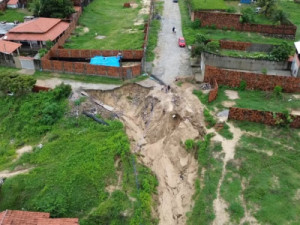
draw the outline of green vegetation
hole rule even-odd
[[[16,21],[23,22],[24,20],[24,16],[28,16],[33,14],[32,13],[25,9],[6,9],[5,11],[1,12],[0,13],[0,21],[12,22]]]
[[[276,128],[259,124],[247,122],[236,122],[235,125],[246,131],[251,132],[251,134],[244,134],[241,139],[236,150],[235,158],[227,166],[227,172],[225,181],[221,188],[222,195],[231,205],[234,204],[235,211],[230,213],[232,218],[237,222],[241,218],[243,210],[240,207],[239,196],[243,193],[247,208],[256,218],[260,224],[296,224],[300,220],[299,191],[298,193],[300,183],[298,178],[300,173],[299,160],[299,146],[300,136],[293,129],[283,128]],[[241,181],[245,187],[243,191],[241,188]]]
[[[189,15],[186,1],[179,1],[180,10],[181,14],[182,22],[183,34],[188,45],[194,44],[196,39],[196,34],[201,34],[206,36],[213,40],[219,40],[223,39],[228,40],[248,42],[258,43],[275,44],[280,44],[285,40],[278,38],[274,38],[266,37],[257,33],[242,32],[234,31],[234,29],[228,26],[227,29],[221,30],[216,29],[212,29],[208,27],[197,28],[197,29],[193,28]],[[292,45],[294,41],[288,41],[289,44]],[[300,20],[296,17],[295,15],[295,20]],[[211,1],[206,1],[209,2]],[[300,26],[300,21],[299,24]]]
[[[209,110],[205,108],[204,111],[204,117],[207,128],[211,128],[211,127],[215,126],[216,122],[216,121],[212,115],[210,114]]]
[[[146,56],[146,60],[149,62],[153,61],[155,57],[154,49],[156,48],[158,39],[158,36],[161,26],[160,20],[154,18],[154,19],[151,20],[151,23],[149,29],[149,33]],[[158,16],[161,16],[163,11],[163,2],[157,1],[155,1],[155,9],[154,14]]]
[[[112,224],[139,224],[141,220],[145,224],[157,224],[156,220],[151,217],[151,209],[153,205],[152,196],[155,192],[157,181],[150,170],[137,163],[135,157],[129,151],[129,141],[125,134],[122,123],[118,121],[107,121],[110,126],[103,126],[86,117],[81,116],[77,118],[63,115],[67,112],[67,102],[66,98],[70,90],[68,86],[63,85],[51,91],[47,92],[33,93],[19,97],[0,97],[0,104],[0,148],[1,152],[0,159],[1,169],[8,168],[33,168],[29,174],[20,175],[7,179],[0,189],[0,210],[13,209],[50,212],[52,217],[79,217],[81,225]],[[10,162],[15,156],[15,149],[25,144],[35,145],[42,142],[43,148],[35,147],[32,153],[25,153],[18,161]]]
[[[224,0],[189,0],[194,11],[195,10],[199,10],[216,9],[227,9],[227,5],[224,2]]]
[[[217,132],[222,136],[227,139],[233,139],[233,135],[232,132],[231,132],[229,127],[227,123],[224,123],[223,126],[224,127]]]
[[[128,49],[142,49],[144,38],[144,20],[147,19],[148,15],[138,15],[138,13],[141,8],[141,0],[136,1],[140,5],[136,8],[123,8],[124,0],[118,0],[110,1],[102,0],[98,0],[90,3],[84,10],[82,15],[79,20],[80,27],[75,31],[76,35],[72,36],[65,44],[65,48],[82,49],[98,49],[103,50],[112,49],[116,50],[121,49],[123,50]],[[140,25],[134,25],[135,22],[140,20]]]
[[[219,180],[221,176],[222,170],[222,161],[219,155],[218,158],[214,153],[222,151],[222,146],[218,143],[210,142],[211,134],[205,135],[204,141],[200,142],[198,151],[199,173],[199,177],[202,178],[196,180],[196,191],[193,197],[195,203],[192,211],[187,214],[188,218],[187,225],[210,224],[213,220],[215,218],[213,206],[213,201],[216,197],[216,192]]]
[[[29,4],[31,9],[33,12],[34,16],[39,17],[61,18],[66,18],[70,16],[71,14],[75,12],[73,2],[70,0],[59,0],[61,1],[53,0],[32,0]]]
[[[5,93],[11,92],[15,95],[22,95],[31,92],[32,89],[36,81],[35,79],[29,76],[23,76],[15,73],[7,74],[0,73],[0,92]]]

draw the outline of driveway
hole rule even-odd
[[[187,47],[183,48],[179,47],[177,42],[179,37],[182,37],[181,21],[181,17],[178,3],[175,3],[171,0],[164,0],[164,8],[163,15],[161,20],[162,28],[159,34],[158,44],[155,50],[156,57],[153,62],[154,66],[151,73],[155,75],[159,78],[166,83],[171,84],[175,79],[175,77],[180,76],[192,75],[192,71],[190,67],[189,59],[190,55]],[[172,27],[175,26],[177,31],[175,35],[172,31]]]

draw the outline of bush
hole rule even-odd
[[[207,128],[211,128],[211,127],[215,126],[216,122],[216,121],[212,115],[210,113],[208,109],[204,109],[204,116],[206,124],[207,124]]]
[[[191,151],[195,146],[195,144],[194,140],[190,139],[187,139],[185,142],[185,147],[187,151]]]
[[[282,42],[281,44],[277,46],[272,50],[270,54],[271,58],[277,61],[283,61],[287,60],[290,55],[292,51],[292,47],[286,42]]]
[[[213,41],[209,42],[206,46],[206,49],[211,52],[217,52],[220,48],[220,46],[219,41]]]
[[[201,44],[199,43],[203,43],[206,44],[209,40],[205,35],[198,33],[197,35],[196,33],[195,42]]]
[[[12,92],[16,95],[21,95],[29,93],[32,89],[36,82],[36,80],[30,76],[21,75],[17,74],[0,74],[0,91],[5,92],[3,93]]]
[[[72,89],[70,85],[66,85],[63,83],[62,83],[53,90],[53,94],[55,99],[58,100],[69,97],[70,93],[71,93]]]
[[[256,16],[252,8],[248,7],[249,8],[244,8],[242,11],[241,22],[244,23],[255,23],[255,16]]]
[[[246,89],[247,83],[245,80],[241,80],[239,86],[239,90],[244,91]]]
[[[281,97],[282,95],[282,87],[278,85],[276,85],[273,90],[274,95],[277,97]]]
[[[195,29],[199,29],[201,26],[201,21],[198,19],[196,19],[196,20],[192,22],[192,28]]]
[[[235,7],[229,7],[226,11],[226,12],[231,13],[236,13],[237,11]]]

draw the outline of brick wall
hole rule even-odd
[[[219,41],[220,45],[220,48],[224,49],[235,50],[246,51],[251,45],[251,43],[249,42],[243,42],[231,41],[225,40],[221,40]]]
[[[32,92],[49,91],[50,89],[51,88],[40,86],[34,85],[33,90],[32,88]]]
[[[212,86],[213,84],[213,88],[214,89],[210,90],[208,100],[208,102],[212,102],[213,101],[217,98],[218,92],[218,84],[216,80],[217,79],[213,79]]]
[[[215,25],[217,29],[224,29],[225,27],[229,29],[233,29],[240,31],[261,33],[267,35],[280,37],[291,38],[294,40],[297,28],[295,25],[267,25],[257,24],[241,23],[240,18],[241,14],[236,14],[220,12],[202,11],[196,11],[193,18],[201,20],[201,26],[210,26]]]
[[[275,113],[267,111],[263,111],[255,110],[240,108],[230,108],[229,110],[229,114],[228,119],[240,120],[241,121],[248,121],[253,122],[260,123],[273,126],[277,125],[277,121],[281,120],[286,121],[284,114],[280,113]],[[290,124],[291,129],[292,128],[300,128],[300,116],[296,115],[290,115],[292,120],[293,120]]]
[[[247,72],[228,70],[223,69],[207,65],[206,64],[205,71],[204,82],[209,82],[214,78],[219,85],[226,85],[232,87],[238,87],[241,81],[243,80],[247,82],[247,89],[256,89],[266,91],[272,91],[276,85],[280,85],[283,89],[284,92],[300,92],[300,78],[290,77],[284,76],[266,75]]]

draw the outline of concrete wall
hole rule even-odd
[[[224,68],[227,69],[246,70],[251,71],[261,71],[262,69],[273,70],[288,70],[288,62],[280,62],[264,60],[254,59],[242,58],[238,58],[226,56],[223,56],[210,53],[203,53],[205,62],[203,62],[207,65]]]
[[[253,122],[260,123],[273,126],[278,125],[278,121],[281,120],[286,121],[284,114],[280,113],[275,113],[275,117],[273,112],[265,111],[254,110],[250,109],[238,108],[230,108],[229,110],[229,114],[228,119],[231,119],[243,121],[248,121]],[[292,120],[294,120],[288,125],[292,128],[300,128],[300,116],[296,115],[290,115]]]
[[[255,32],[270,36],[294,39],[296,34],[297,27],[294,25],[267,25],[257,24],[241,23],[240,18],[241,14],[236,14],[228,13],[213,11],[196,11],[193,15],[193,19],[199,19],[201,22],[201,26],[210,26],[214,25],[218,29],[224,29],[224,28],[247,32]]]

